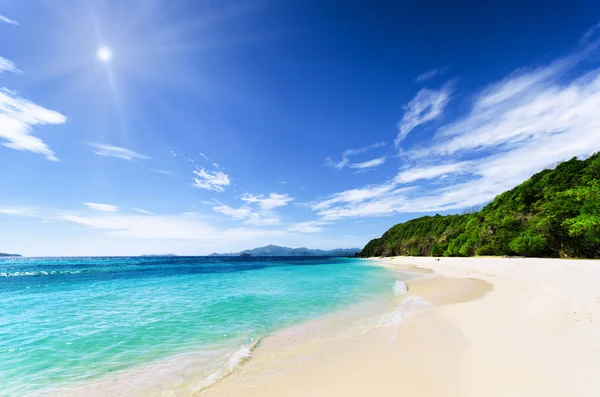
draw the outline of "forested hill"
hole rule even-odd
[[[479,211],[460,215],[426,216],[395,225],[379,238],[370,241],[362,251],[362,257],[407,255],[414,256],[439,256],[510,255],[544,257],[600,258],[600,152],[584,160],[573,159],[562,163],[552,169],[546,169],[513,189],[501,194]]]

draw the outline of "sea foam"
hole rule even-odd
[[[238,349],[228,354],[224,363],[223,363],[210,373],[200,384],[196,390],[198,392],[210,386],[231,373],[241,365],[242,363],[250,358],[254,349],[260,341],[260,338],[254,336],[248,343],[243,345]]]
[[[72,275],[81,273],[81,271],[68,271],[64,272],[56,271],[17,271],[15,272],[0,272],[0,277],[14,277],[37,276],[60,275]]]
[[[396,296],[400,296],[403,295],[408,292],[408,288],[405,282],[400,280],[397,280],[394,284],[393,290],[394,288],[394,293]]]

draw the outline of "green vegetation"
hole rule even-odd
[[[553,169],[546,169],[515,188],[499,195],[490,203],[480,210],[472,210],[460,215],[438,215],[421,217],[392,227],[381,238],[370,240],[361,253],[362,257],[403,255],[418,256],[436,256],[513,255],[533,257],[600,258],[600,152],[585,160],[572,159],[558,165]]]

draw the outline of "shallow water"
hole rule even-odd
[[[196,391],[228,373],[251,354],[251,350],[261,337],[279,329],[338,310],[356,302],[386,294],[393,295],[395,276],[386,270],[358,260],[343,258],[286,258],[128,257],[108,258],[9,258],[0,260],[0,396],[44,395],[56,390],[66,390],[76,384],[95,382],[115,374],[131,377],[130,387],[135,387],[136,374],[170,374],[171,383],[154,388],[156,395],[169,395],[172,388]]]

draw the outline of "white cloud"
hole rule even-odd
[[[334,194],[331,198],[315,203],[311,207],[313,210],[320,211],[334,207],[338,205],[349,204],[353,205],[364,202],[378,199],[384,197],[390,197],[399,196],[412,188],[397,188],[397,183],[392,180],[380,185],[371,185],[361,188],[348,190]]]
[[[183,255],[205,255],[214,252],[234,252],[249,248],[271,244],[294,247],[305,246],[312,248],[330,249],[342,246],[358,246],[364,243],[364,236],[351,235],[342,233],[334,236],[326,237],[313,231],[296,232],[282,228],[251,226],[224,228],[214,221],[205,222],[200,214],[168,214],[150,216],[143,214],[111,213],[101,212],[85,213],[74,211],[39,208],[0,206],[0,216],[24,216],[37,218],[41,221],[58,222],[55,228],[75,227],[77,231],[76,244],[71,240],[65,242],[60,232],[46,236],[42,245],[35,245],[35,250],[20,250],[27,255],[46,256],[71,255],[75,256],[96,255],[136,255],[152,253],[173,253]],[[9,234],[5,236],[4,243],[13,246],[18,246],[22,236]]]
[[[48,160],[55,161],[59,161],[52,150],[38,137],[31,135],[33,125],[57,124],[62,124],[66,122],[66,117],[59,113],[39,106],[17,95],[16,92],[4,88],[0,88],[0,138],[5,140],[3,146],[16,150],[27,151],[44,155]]]
[[[12,207],[0,206],[0,214],[22,216],[35,217],[35,212],[28,208],[20,207]]]
[[[415,79],[416,82],[424,82],[429,80],[437,76],[442,75],[444,75],[448,70],[449,68],[450,67],[446,66],[441,68],[429,70],[422,73],[418,75]]]
[[[413,129],[420,125],[436,119],[443,113],[450,99],[454,84],[450,82],[447,83],[438,90],[432,90],[425,88],[421,89],[411,101],[404,107],[405,111],[402,119],[398,124],[398,134],[395,140],[395,145],[398,146],[407,136]]]
[[[342,153],[342,160],[338,162],[333,161],[329,156],[324,160],[326,160],[325,165],[332,168],[339,170],[343,168],[348,165],[352,167],[349,157],[364,153],[372,149],[380,148],[386,146],[386,142],[377,142],[371,145],[358,149],[351,149],[347,150]]]
[[[248,203],[256,203],[263,210],[268,211],[273,209],[279,207],[285,206],[295,199],[286,194],[272,193],[265,197],[264,195],[252,195],[247,193],[242,196],[242,200]]]
[[[253,217],[254,213],[251,207],[247,206],[236,208],[231,207],[226,205],[221,205],[213,207],[213,211],[221,213],[230,217],[234,219],[243,220],[249,219]]]
[[[0,73],[2,73],[5,71],[20,74],[22,73],[22,71],[18,69],[14,63],[6,58],[0,57]]]
[[[278,217],[272,214],[257,211],[248,206],[244,206],[236,208],[224,205],[213,207],[213,211],[221,213],[233,219],[242,220],[247,224],[267,226],[278,225],[282,223]]]
[[[235,208],[227,205],[218,205],[212,208],[214,211],[225,215],[233,219],[245,221],[244,223],[256,225],[278,225],[282,223],[279,217],[274,213],[274,209],[288,205],[288,204],[295,199],[286,194],[272,193],[268,195],[254,195],[246,193],[240,198],[248,204]]]
[[[132,208],[132,210],[145,214],[150,215],[155,215],[154,213],[143,209],[136,208]]]
[[[287,233],[275,230],[249,229],[250,228],[217,229],[209,223],[197,220],[193,217],[182,215],[159,215],[150,217],[142,215],[113,215],[91,216],[65,215],[60,219],[100,230],[107,234],[125,238],[159,240],[185,240],[207,242],[220,242],[225,241],[232,242],[247,241],[252,238],[269,236],[274,237]]]
[[[498,194],[512,188],[546,167],[573,157],[586,157],[600,150],[600,68],[576,72],[575,67],[593,53],[598,44],[597,40],[577,52],[538,68],[518,70],[500,81],[487,86],[475,96],[464,116],[442,126],[436,132],[432,141],[404,153],[404,158],[412,164],[402,169],[394,178],[383,183],[337,193],[311,206],[322,219],[331,220],[352,217],[381,216],[397,213],[407,213],[455,210],[490,201]]]
[[[194,179],[194,186],[198,188],[203,189],[209,190],[217,192],[223,192],[225,189],[225,187],[230,185],[230,180],[227,174],[221,171],[207,171],[203,168],[192,172],[199,177]]]
[[[401,171],[395,178],[396,183],[407,183],[419,180],[425,180],[465,171],[466,168],[473,164],[471,163],[473,162],[466,161],[462,162],[443,164],[428,166],[424,166],[417,168],[412,167]]]
[[[375,168],[385,163],[386,159],[386,157],[381,157],[379,158],[378,158],[363,162],[359,163],[350,164],[350,168],[361,169]]]
[[[92,209],[97,211],[108,212],[116,212],[118,211],[118,207],[112,205],[106,204],[94,203],[86,202],[82,204]]]
[[[10,19],[9,18],[2,15],[0,15],[0,23],[5,23],[15,25],[19,25],[19,23],[17,21]]]
[[[327,224],[330,222],[321,221],[310,221],[295,223],[288,226],[287,230],[292,232],[307,233],[319,233],[323,231],[322,226]]]
[[[105,144],[90,142],[89,145],[95,148],[94,153],[101,156],[113,157],[129,161],[136,160],[142,160],[149,159],[150,157],[128,149],[121,147]]]

